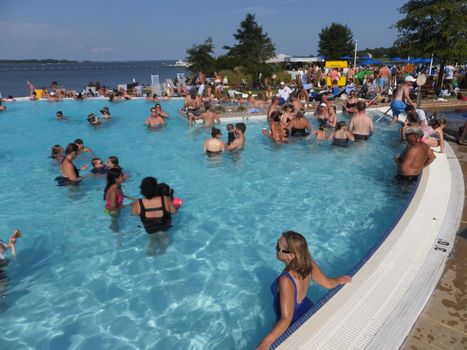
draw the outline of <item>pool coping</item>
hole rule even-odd
[[[410,201],[400,217],[395,222],[392,230],[383,236],[382,242],[376,244],[375,248],[350,271],[354,279],[352,283],[330,291],[311,310],[295,323],[274,343],[272,348],[283,349],[318,349],[322,348],[351,349],[359,348],[376,349],[396,349],[400,347],[430,297],[442,274],[454,242],[456,232],[459,226],[464,202],[461,189],[464,185],[463,176],[458,160],[450,146],[446,142],[446,154],[436,154],[437,158],[423,173]],[[384,283],[383,277],[390,273],[402,278],[391,278],[389,283]],[[409,265],[397,266],[404,256]],[[419,244],[418,252],[411,248],[411,243]]]

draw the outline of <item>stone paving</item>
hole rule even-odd
[[[460,227],[455,240],[455,245],[442,277],[423,311],[401,347],[402,350],[435,350],[443,349],[462,350],[467,349],[467,207],[465,204]],[[464,183],[467,178],[467,146],[460,146],[451,141],[449,143],[458,157],[464,176]],[[448,120],[447,136],[452,140],[457,131],[458,124],[450,125]],[[467,186],[463,195],[467,196]]]

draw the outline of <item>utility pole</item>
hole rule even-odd
[[[354,57],[354,61],[353,65],[354,69],[356,67],[357,51],[358,44],[358,40],[355,40],[355,46]]]

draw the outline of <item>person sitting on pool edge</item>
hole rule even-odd
[[[274,310],[276,314],[276,323],[272,330],[266,336],[257,347],[257,350],[267,350],[287,329],[291,324],[297,320],[314,305],[307,296],[309,286],[312,281],[321,286],[330,289],[351,282],[352,278],[346,275],[330,278],[323,273],[317,263],[311,258],[305,237],[299,233],[292,231],[288,231],[283,233],[276,243],[276,258],[285,264],[285,268],[279,277],[275,280],[271,286],[271,291],[274,297]]]
[[[421,141],[424,132],[419,128],[410,127],[405,132],[405,133],[408,144],[405,150],[398,156],[394,158],[398,167],[398,174],[396,177],[397,180],[405,184],[409,184],[415,182],[418,178],[424,167],[425,167],[432,163],[436,157],[430,147]]]
[[[213,127],[212,126],[211,134],[212,138],[206,140],[204,144],[204,152],[210,157],[221,154],[225,149],[225,145],[223,141],[221,139],[222,134],[220,129]]]
[[[245,142],[245,138],[244,134],[246,130],[246,126],[244,122],[240,122],[235,124],[235,130],[236,138],[228,145],[227,145],[226,149],[230,151],[239,151],[243,149]]]
[[[349,126],[349,131],[353,134],[356,141],[361,140],[368,140],[370,136],[374,133],[374,129],[373,122],[370,116],[365,113],[366,105],[364,101],[359,101],[356,105],[357,112],[352,116]]]

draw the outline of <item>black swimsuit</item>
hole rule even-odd
[[[81,180],[75,181],[73,181],[68,178],[64,176],[59,176],[55,178],[55,181],[57,181],[57,185],[59,186],[72,185],[78,185],[80,181]],[[73,167],[77,178],[79,178],[79,171],[77,167],[70,161]],[[68,159],[64,157],[60,163],[61,165],[65,159]]]
[[[365,135],[357,134],[354,133],[354,136],[356,141],[365,140],[365,141],[369,139],[369,135]]]
[[[292,127],[291,134],[291,136],[296,136],[298,137],[303,136],[308,136],[309,134],[306,130],[306,128],[296,128]]]
[[[332,145],[342,147],[348,147],[349,138],[336,138],[334,137],[332,144]]]
[[[171,224],[171,213],[165,209],[165,201],[163,196],[160,196],[162,205],[163,206],[155,208],[146,208],[144,207],[142,199],[139,199],[140,209],[140,218],[143,225],[147,233],[150,234],[170,228]],[[161,217],[157,217],[151,218],[145,216],[146,212],[153,212],[156,211],[162,211],[163,215]]]
[[[223,152],[221,151],[214,151],[206,150],[206,155],[207,153],[208,157],[211,157],[219,155]]]

